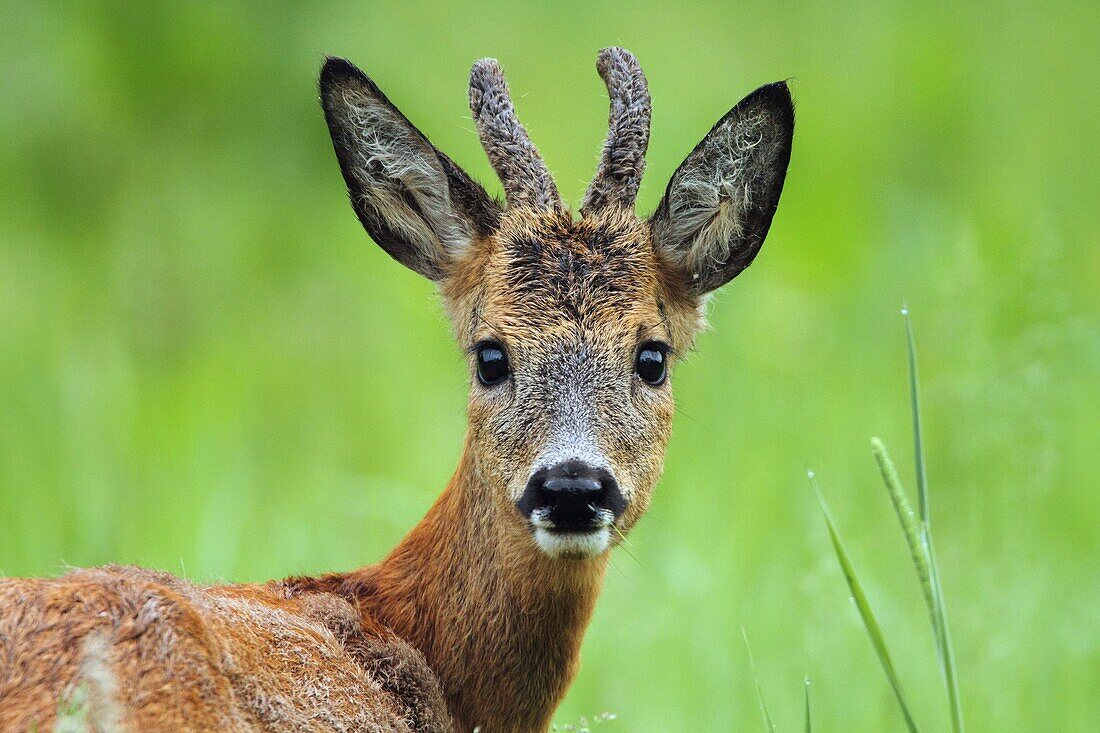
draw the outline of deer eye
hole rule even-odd
[[[504,381],[509,376],[509,363],[503,347],[500,343],[493,341],[484,341],[476,344],[476,362],[477,376],[480,383],[485,386],[494,386]]]
[[[642,380],[653,386],[659,386],[665,382],[667,372],[666,357],[668,350],[668,346],[660,342],[651,341],[642,344],[637,353],[635,364],[635,371]]]

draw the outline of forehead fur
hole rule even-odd
[[[460,337],[473,336],[484,318],[493,326],[509,332],[543,331],[565,324],[586,331],[636,327],[641,323],[664,326],[664,331],[681,347],[698,325],[697,303],[680,295],[678,284],[668,282],[668,269],[662,266],[654,250],[648,226],[627,209],[610,208],[578,220],[562,209],[547,212],[520,208],[508,210],[494,235],[478,243],[442,287]]]
[[[528,317],[542,314],[549,319],[565,317],[583,326],[604,323],[627,305],[654,308],[657,304],[657,284],[654,257],[644,230],[626,216],[589,218],[574,221],[564,213],[536,218],[518,217],[505,223],[496,239],[497,251],[492,259],[494,283],[499,288],[491,300],[534,310]]]

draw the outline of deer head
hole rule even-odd
[[[634,213],[649,136],[650,102],[646,80],[632,53],[612,47],[601,52],[596,65],[610,95],[609,129],[598,168],[576,218],[569,213],[534,144],[518,121],[499,64],[490,58],[476,62],[470,76],[470,104],[480,139],[504,187],[507,202],[496,201],[422,134],[359,69],[343,59],[329,58],[319,79],[323,108],[354,210],[371,237],[398,262],[436,282],[470,371],[468,447],[480,477],[484,521],[492,523],[508,551],[574,559],[599,557],[634,525],[645,510],[661,470],[673,415],[672,372],[703,324],[705,297],[748,267],[762,246],[779,200],[791,151],[794,118],[791,97],[783,81],[758,88],[721,118],[673,174],[660,205],[648,219]]]

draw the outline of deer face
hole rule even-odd
[[[506,213],[499,229],[446,289],[460,342],[468,348],[472,381],[469,412],[471,436],[484,470],[499,490],[501,511],[528,525],[539,548],[552,555],[587,555],[602,552],[615,537],[628,530],[648,505],[649,494],[659,475],[674,408],[668,366],[688,344],[697,319],[695,306],[677,295],[663,275],[646,226],[622,210],[573,220],[566,213]]]
[[[497,203],[409,123],[365,75],[346,61],[330,58],[320,76],[322,103],[355,211],[371,236],[394,258],[437,283],[470,368],[469,441],[493,509],[492,520],[528,546],[553,557],[584,558],[601,555],[632,527],[645,510],[660,473],[674,410],[670,375],[680,355],[688,351],[701,324],[705,296],[749,265],[762,245],[778,202],[790,154],[794,110],[784,83],[761,87],[723,117],[676,171],[656,212],[645,221],[634,214],[633,205],[644,166],[650,111],[646,82],[633,56],[620,49],[605,49],[596,65],[611,96],[610,130],[599,168],[576,218],[566,210],[542,161],[516,117],[499,66],[489,59],[476,63],[471,76],[471,105],[482,142],[506,190],[507,206]]]

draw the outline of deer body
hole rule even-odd
[[[0,579],[0,731],[50,724],[60,699],[80,688],[100,729],[215,730],[544,731],[577,670],[579,647],[603,581],[609,551],[641,518],[660,473],[674,410],[668,373],[702,326],[705,296],[747,267],[763,243],[780,195],[790,153],[794,114],[785,84],[762,86],[723,117],[676,171],[655,214],[643,221],[633,211],[648,142],[649,96],[635,58],[621,49],[605,49],[597,65],[611,96],[610,128],[601,163],[577,218],[567,211],[536,149],[517,120],[497,62],[480,60],[471,73],[470,103],[482,142],[506,190],[507,204],[495,201],[413,126],[365,75],[346,61],[330,58],[321,74],[321,101],[354,210],[372,238],[400,263],[436,282],[459,343],[468,354],[471,380],[466,446],[452,480],[426,516],[382,563],[351,572],[249,585],[198,586],[165,574],[133,568],[84,569],[53,580]]]

